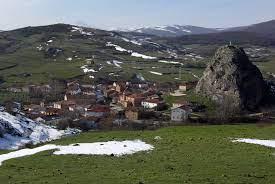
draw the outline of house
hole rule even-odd
[[[143,108],[148,109],[153,109],[160,110],[164,109],[166,104],[165,103],[163,100],[157,99],[145,99],[147,100],[143,100],[141,104]]]
[[[179,101],[177,101],[172,104],[172,108],[176,108],[184,106],[188,106],[191,104],[187,101],[183,100]]]
[[[193,88],[197,85],[197,82],[187,82],[179,85],[179,90],[183,92],[185,92]]]
[[[103,92],[105,97],[108,98],[113,98],[114,96],[118,96],[119,92],[117,92],[117,91],[113,89],[108,89],[110,90],[104,90]]]
[[[59,116],[61,114],[61,110],[59,109],[51,108],[47,108],[45,112],[45,115],[48,116]]]
[[[149,87],[149,86],[148,82],[146,82],[144,77],[140,74],[134,74],[131,78],[129,82],[129,86],[130,84],[131,88],[142,89],[148,89]]]
[[[119,93],[123,93],[126,89],[127,87],[125,83],[114,83],[113,86],[115,87],[115,91],[117,91]]]
[[[94,96],[95,95],[94,88],[90,87],[85,87],[81,86],[81,90],[83,95],[92,96]]]
[[[62,101],[58,102],[54,102],[53,107],[55,109],[62,109]]]
[[[133,121],[138,120],[141,118],[141,111],[137,108],[130,108],[126,110],[125,113],[125,117],[129,120]]]
[[[96,117],[100,118],[107,117],[110,113],[110,108],[109,106],[99,105],[94,105],[90,107],[85,109],[85,113],[84,116],[87,117]]]
[[[145,99],[144,95],[140,94],[126,94],[124,93],[120,95],[118,101],[122,106],[127,107],[137,107],[141,106],[141,102]]]
[[[179,122],[183,122],[187,120],[188,120],[189,117],[192,111],[192,109],[190,107],[186,106],[183,106],[179,107],[172,109],[171,114],[171,121]]]
[[[24,111],[25,111],[30,114],[45,114],[46,110],[46,109],[45,107],[41,105],[31,104],[32,105],[28,105],[24,106]]]
[[[76,102],[74,101],[58,101],[60,102],[55,102],[53,105],[54,108],[56,109],[60,109],[64,110],[69,109],[70,106],[72,106],[76,105]]]
[[[68,83],[67,86],[67,94],[74,95],[80,94],[82,92],[79,84],[75,82],[71,82],[73,83]]]
[[[133,95],[126,96],[126,101],[131,103],[133,107],[137,107],[141,106],[141,102],[146,98],[141,94],[131,94]]]
[[[29,88],[29,93],[34,94],[38,93],[39,95],[39,93],[46,94],[51,92],[52,91],[52,87],[49,85],[35,86],[37,85],[30,85]]]

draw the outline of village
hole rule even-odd
[[[23,104],[16,102],[8,102],[3,105],[11,111],[16,111],[22,113],[29,118],[33,120],[47,125],[56,126],[60,129],[65,129],[69,127],[81,129],[85,131],[100,129],[109,129],[118,128],[137,129],[154,128],[171,124],[180,124],[188,122],[191,113],[197,110],[197,106],[186,100],[178,100],[171,104],[169,104],[165,101],[164,96],[169,96],[184,97],[185,93],[196,86],[196,82],[184,82],[174,86],[165,86],[152,82],[148,82],[137,76],[128,81],[110,81],[95,85],[82,83],[78,81],[72,81],[66,82],[64,94],[58,94],[64,99],[57,101],[49,102],[42,97],[54,90],[50,85],[32,86],[21,88],[8,88],[9,92],[16,93],[25,92],[33,95],[40,94],[36,99],[35,103]]]

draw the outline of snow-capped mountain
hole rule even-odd
[[[187,25],[183,26],[179,25],[175,25],[171,26],[165,26],[149,27],[145,27],[134,30],[131,31],[141,33],[154,35],[162,37],[171,37],[189,35],[200,34],[215,33],[221,31],[218,29],[212,28],[208,28],[193,26]]]
[[[58,130],[40,123],[35,122],[19,114],[15,116],[3,111],[3,107],[0,112],[0,150],[8,150],[17,149],[27,144],[37,144],[42,143],[61,138],[63,135],[70,134],[69,132],[62,131],[58,131]]]
[[[269,35],[274,35],[275,24],[275,20],[271,20],[271,21],[264,22],[256,24],[245,26],[238,27],[220,28],[208,28],[195,26],[187,25],[174,25],[150,27],[143,27],[136,29],[126,29],[121,30],[119,29],[115,31],[126,32],[133,32],[147,34],[163,37],[173,37],[191,35],[200,35],[212,33],[234,32],[242,31],[243,32],[250,32],[271,36]]]

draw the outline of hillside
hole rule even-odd
[[[215,32],[206,33],[198,34],[184,35],[180,37],[176,38],[157,38],[160,39],[165,40],[165,43],[172,44],[201,44],[205,45],[210,44],[210,45],[217,44],[221,45],[228,44],[230,41],[234,44],[242,45],[247,44],[253,45],[268,46],[275,46],[275,31],[274,33],[275,25],[275,20],[265,22],[248,26],[230,28],[226,29],[221,29]]]
[[[275,37],[271,36],[262,35],[257,33],[251,32],[239,31],[233,32],[235,31],[231,32],[223,32],[207,34],[195,35],[190,35],[177,38],[161,38],[166,41],[165,42],[165,43],[173,45],[173,44],[180,45],[200,44],[205,45],[216,45],[214,44],[222,45],[229,44],[231,41],[233,44],[242,45],[249,45],[270,46],[275,46]]]
[[[196,76],[201,76],[209,57],[212,56],[218,45],[228,44],[231,40],[232,44],[243,45],[249,50],[251,57],[256,57],[257,61],[264,61],[272,59],[273,51],[267,48],[275,44],[275,38],[249,32],[224,32],[195,35],[189,35],[181,37],[171,38],[163,38],[135,32],[114,32],[63,24],[57,24],[53,25],[36,27],[28,27],[0,33],[0,82],[2,87],[21,86],[28,84],[43,84],[55,79],[64,80],[72,80],[76,79],[91,83],[95,82],[103,78],[109,80],[128,79],[135,74],[141,74],[147,80],[161,82],[179,82],[179,75],[183,81],[197,80]],[[181,65],[182,71],[178,71]]]
[[[271,20],[271,21],[264,22],[247,26],[232,28],[225,30],[228,31],[239,31],[250,32],[257,33],[262,35],[271,36],[273,37],[275,33],[274,31],[275,29],[275,20]]]
[[[167,60],[176,59],[179,65],[184,61],[189,60],[189,62],[201,59],[198,55],[185,56],[186,53],[179,53],[177,48],[153,42],[151,38],[143,34],[123,34],[95,29],[62,24],[37,27],[29,27],[0,33],[0,65],[1,75],[4,81],[4,85],[8,86],[29,84],[44,83],[52,79],[74,79],[76,78],[89,81],[95,81],[100,78],[105,78],[114,79],[131,77],[135,73],[141,73],[147,80],[154,80],[158,77],[162,81],[171,81],[178,76],[178,69],[166,63],[159,63],[158,60]],[[186,72],[185,79],[192,79],[193,76]],[[149,72],[152,71],[164,74],[161,76],[157,76]]]
[[[71,137],[53,142],[51,144],[66,145],[80,143],[89,143],[116,140],[134,140],[139,139],[155,147],[152,151],[137,153],[137,154],[118,157],[110,155],[103,156],[81,155],[54,155],[52,150],[43,152],[30,156],[4,161],[0,167],[0,180],[4,183],[64,183],[79,184],[92,183],[109,184],[114,183],[127,184],[132,183],[137,184],[146,183],[155,184],[202,183],[226,183],[230,184],[234,183],[269,184],[275,182],[274,173],[275,162],[274,161],[274,148],[270,148],[262,146],[242,143],[233,143],[232,140],[236,138],[242,138],[274,139],[274,126],[264,127],[260,128],[255,125],[232,125],[228,126],[199,126],[173,127],[152,131],[135,132],[131,131],[93,132],[85,133],[75,137]]]

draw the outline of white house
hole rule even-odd
[[[188,120],[189,117],[192,111],[193,110],[186,106],[182,106],[180,107],[179,107],[172,109],[171,114],[171,121],[179,122],[183,122],[187,120]]]
[[[165,102],[163,101],[158,100],[160,99],[146,99],[148,100],[143,100],[141,103],[142,107],[146,109],[163,109],[161,108],[165,107]]]

